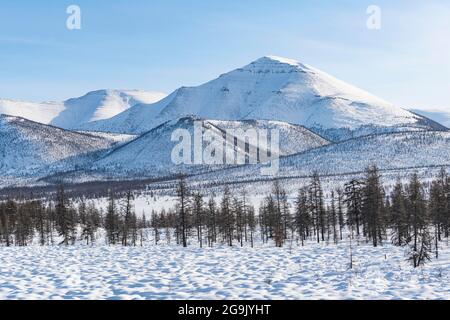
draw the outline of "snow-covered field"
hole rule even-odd
[[[255,248],[223,247],[199,249],[193,246],[187,249],[175,246],[113,247],[99,245],[95,247],[74,246],[70,247],[0,247],[0,299],[450,299],[450,248],[446,244],[441,250],[441,257],[422,268],[413,269],[405,259],[405,248],[388,246],[376,248],[362,243],[354,248],[354,268],[349,270],[349,250],[347,245],[329,245],[308,243],[306,247],[288,246],[281,249],[266,245]]]

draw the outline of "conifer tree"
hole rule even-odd
[[[134,236],[133,231],[134,233],[136,220],[134,216],[133,203],[133,195],[131,191],[132,190],[128,190],[122,203],[121,212],[122,210],[122,229],[121,227],[122,245],[124,246],[128,246],[128,242],[129,238]]]
[[[309,207],[315,228],[316,235],[318,244],[321,240],[325,242],[326,222],[326,214],[324,204],[324,198],[319,176],[315,171],[312,178],[309,187]]]
[[[119,220],[117,206],[113,191],[109,190],[109,194],[108,205],[105,218],[105,223],[106,237],[109,244],[116,244],[119,240]]]
[[[205,212],[203,196],[198,192],[197,192],[193,195],[192,212],[194,216],[197,233],[197,239],[201,249],[203,246],[203,228],[205,217],[204,219]]]
[[[430,237],[427,222],[427,213],[422,185],[419,180],[416,172],[412,176],[407,189],[407,210],[409,211],[411,218],[411,234],[408,240],[410,247],[409,259],[415,268],[423,264],[430,259],[430,252],[431,248]]]
[[[39,235],[39,244],[43,247],[46,243],[47,239],[47,235],[46,220],[49,218],[46,216],[46,212],[45,209],[40,202],[37,202],[36,205],[35,210],[36,208],[35,214],[36,220],[36,229]]]
[[[370,166],[366,171],[366,179],[363,190],[363,195],[361,208],[362,216],[365,225],[365,229],[367,233],[367,237],[372,240],[373,246],[376,247],[381,243],[384,232],[384,219],[383,214],[384,210],[384,192],[380,183],[380,177],[378,169],[376,166]]]
[[[230,190],[228,186],[225,186],[224,192],[221,203],[221,232],[229,246],[233,246],[233,239],[235,220],[234,214],[231,205],[231,195]]]
[[[177,190],[178,204],[179,219],[180,227],[181,239],[183,247],[187,247],[188,221],[189,193],[185,178],[182,174],[179,178]]]
[[[331,193],[331,203],[330,207],[328,211],[329,216],[328,219],[330,226],[331,224],[331,228],[333,235],[333,241],[336,245],[338,243],[338,239],[339,239],[337,228],[338,220],[336,207],[336,203],[335,194],[333,190]]]
[[[339,237],[342,242],[343,239],[343,232],[345,225],[344,213],[343,206],[343,193],[342,189],[338,188],[336,192],[337,194],[337,211],[339,227]]]
[[[309,237],[309,233],[311,222],[311,218],[309,213],[308,202],[307,190],[305,188],[301,188],[295,201],[295,219],[296,229],[299,237],[301,241],[302,246],[304,245],[304,241]]]
[[[63,239],[61,243],[65,245],[69,245],[69,243],[74,241],[75,225],[74,215],[72,210],[71,210],[69,201],[66,197],[63,185],[58,188],[56,199],[55,210],[56,219],[57,223],[57,230],[59,234]]]
[[[242,248],[243,245],[244,237],[244,224],[245,214],[242,201],[237,197],[233,197],[232,200],[232,207],[231,209],[235,218],[236,224],[236,232],[237,240]]]
[[[160,240],[159,224],[158,213],[154,210],[152,210],[151,217],[151,227],[153,228],[154,238],[154,242],[157,246]],[[161,212],[161,216],[163,216],[165,212]]]
[[[408,223],[406,217],[406,210],[404,189],[402,183],[400,179],[398,179],[394,187],[390,197],[391,198],[389,211],[390,215],[390,225],[392,229],[393,234],[392,239],[392,244],[399,246],[406,244],[408,236]]]
[[[208,204],[207,212],[208,230],[208,236],[209,246],[212,247],[214,242],[215,244],[217,241],[217,206],[213,196],[209,199]]]
[[[354,179],[345,185],[344,190],[344,204],[346,204],[347,210],[347,224],[350,228],[353,236],[353,231],[356,230],[356,235],[359,236],[360,234],[360,226],[362,199],[362,194],[363,184],[359,181]]]
[[[92,244],[95,242],[95,234],[98,228],[100,227],[101,223],[100,213],[93,202],[90,202],[86,207],[86,214],[85,221],[83,226],[82,233],[83,238],[86,242],[87,245]]]
[[[434,231],[434,239],[435,255],[437,259],[439,255],[439,243],[442,239],[442,233],[447,229],[448,211],[448,203],[447,199],[448,195],[446,191],[448,186],[446,186],[448,179],[447,174],[442,167],[438,179],[432,182],[430,190],[429,211],[431,221],[433,225]]]
[[[256,226],[255,210],[253,206],[249,206],[247,210],[246,211],[248,225],[250,241],[250,244],[253,249],[254,246],[254,234]]]
[[[12,237],[14,229],[15,223],[16,218],[17,206],[15,202],[11,200],[7,200],[6,202],[1,204],[0,220],[1,222],[1,230],[3,241],[7,247],[11,246],[13,243]]]

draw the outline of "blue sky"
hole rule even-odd
[[[314,66],[390,101],[405,107],[438,108],[450,107],[450,1],[444,0],[351,1],[251,0],[240,1],[194,0],[118,0],[74,1],[28,0],[12,1],[0,0],[0,97],[35,101],[59,100],[82,95],[88,91],[103,88],[140,89],[170,92],[180,86],[198,85],[234,68],[242,66],[264,55],[271,54],[289,57]],[[73,3],[81,7],[82,14],[82,29],[70,31],[66,27],[66,8]],[[382,11],[381,30],[369,30],[366,26],[367,16],[366,9],[371,4],[378,5]]]

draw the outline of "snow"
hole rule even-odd
[[[362,174],[369,165],[375,164],[380,168],[382,173],[392,176],[407,177],[414,171],[426,170],[424,177],[435,176],[440,167],[450,167],[450,132],[423,132],[408,132],[371,135],[319,147],[285,157],[280,157],[280,169],[276,177],[295,180],[308,181],[314,171],[323,176],[348,181],[353,176]],[[191,178],[192,184],[207,185],[210,181],[217,180],[223,183],[241,182],[251,185],[258,181],[265,182],[275,177],[267,177],[261,176],[261,168],[266,165],[249,165],[208,172]],[[254,186],[249,190],[255,190]]]
[[[0,176],[7,178],[5,182],[2,178],[0,186],[13,177],[19,178],[32,177],[37,178],[56,173],[59,171],[70,171],[77,167],[90,163],[117,143],[118,138],[111,138],[70,131],[30,121],[22,118],[0,115]]]
[[[191,180],[195,185],[210,185],[211,181],[218,181],[222,183],[240,183],[253,184],[249,190],[257,190],[254,186],[257,181],[266,181],[273,177],[261,176],[261,168],[268,165],[231,166],[227,165],[175,165],[171,158],[171,153],[176,143],[171,141],[171,134],[177,129],[186,129],[192,134],[194,121],[201,119],[188,117],[169,122],[141,136],[93,132],[73,132],[28,121],[24,119],[2,116],[4,120],[0,124],[0,153],[1,157],[0,170],[3,185],[35,185],[53,181],[52,177],[56,174],[70,183],[78,183],[96,180],[114,179],[137,180],[155,177],[169,177],[181,171],[187,174],[196,174]],[[450,133],[440,131],[387,133],[360,137],[337,143],[331,143],[303,127],[278,121],[223,121],[202,119],[204,128],[211,128],[221,140],[223,130],[236,128],[245,129],[278,129],[280,133],[280,170],[277,178],[306,181],[315,170],[321,175],[329,177],[358,175],[370,165],[375,163],[385,173],[406,177],[416,170],[424,170],[424,179],[434,175],[440,166],[450,167]],[[232,152],[234,148],[229,146],[225,151]],[[165,184],[159,183],[157,189]],[[260,147],[264,150],[264,142]],[[244,152],[238,148],[237,152]]]
[[[50,124],[67,129],[72,129],[93,121],[108,119],[118,114],[139,103],[154,103],[166,96],[164,94],[156,92],[149,92],[134,90],[100,90],[87,93],[84,97],[70,99],[64,102],[65,110],[52,120]]]
[[[53,102],[38,104],[0,100],[0,112],[20,114],[27,118],[72,130],[65,130],[20,120],[0,122],[0,173],[2,185],[41,184],[57,174],[70,183],[109,179],[136,179],[166,177],[175,173],[200,174],[196,181],[209,182],[218,180],[234,182],[260,178],[260,167],[252,166],[233,168],[221,166],[175,166],[171,160],[171,153],[175,144],[171,139],[172,132],[179,128],[192,130],[192,125],[182,124],[179,119],[200,119],[220,137],[222,131],[229,128],[250,129],[278,129],[280,133],[280,155],[285,157],[281,159],[280,177],[289,178],[308,176],[315,170],[322,175],[338,175],[361,172],[368,164],[377,163],[382,170],[392,170],[448,166],[450,140],[447,133],[433,130],[446,130],[441,125],[389,103],[312,67],[291,59],[273,56],[268,56],[220,76],[216,79],[197,87],[182,87],[166,97],[160,93],[132,90],[98,90],[61,103]]]
[[[86,134],[103,138],[108,139],[115,142],[121,143],[125,143],[130,141],[138,137],[137,135],[133,135],[121,134],[104,132],[84,131],[74,131],[84,134]]]
[[[193,137],[194,121],[202,121],[203,127],[211,130],[218,142],[223,140],[222,133],[228,129],[241,129],[245,131],[250,129],[261,130],[278,130],[281,142],[280,149],[280,155],[289,155],[325,145],[330,142],[302,127],[281,122],[273,121],[219,121],[187,117],[166,123],[144,134],[138,138],[112,151],[108,155],[94,163],[91,168],[94,172],[100,171],[111,177],[126,177],[135,176],[139,177],[168,176],[180,171],[208,171],[214,168],[210,166],[177,166],[171,159],[172,150],[178,142],[171,141],[171,134],[178,129],[184,129],[189,131]],[[259,145],[261,152],[267,152],[267,141],[261,141]],[[229,153],[234,152],[234,146],[226,143],[225,152]],[[245,150],[236,149],[241,154],[245,154]]]
[[[362,126],[374,126],[387,127],[403,125],[417,126],[423,118],[374,96],[362,90],[337,79],[319,70],[291,59],[269,56],[259,59],[242,68],[236,69],[198,87],[182,87],[157,103],[151,104],[138,104],[110,119],[95,121],[80,127],[81,129],[125,133],[143,133],[167,121],[189,115],[194,115],[202,118],[220,120],[236,120],[253,119],[277,120],[305,126],[309,128],[345,128],[356,129]]]
[[[299,66],[300,64],[299,62],[293,59],[291,59],[279,56],[273,55],[268,55],[264,57],[270,60],[277,61],[284,64],[288,64],[294,66]]]
[[[154,103],[160,100],[166,96],[164,93],[138,90],[96,90],[88,93],[82,97],[69,99],[62,102],[46,102],[38,103],[5,99],[0,99],[0,114],[21,117],[45,124],[50,124],[67,129],[70,129],[92,121],[104,120],[112,117],[139,103]]]
[[[98,244],[92,248],[79,245],[71,247],[41,247],[37,246],[0,248],[0,299],[209,299],[234,299],[239,300],[274,299],[448,299],[450,292],[450,248],[445,244],[441,249],[441,258],[415,270],[406,260],[405,249],[388,245],[376,248],[364,243],[354,246],[354,269],[349,269],[349,249],[347,244],[331,245],[307,243],[305,247],[298,246],[278,248],[268,245],[259,245],[255,248],[226,247],[206,248],[190,247],[184,248],[173,245],[146,245],[142,247],[115,247]]]
[[[441,109],[433,109],[429,110],[421,109],[413,109],[409,110],[417,114],[424,116],[437,122],[447,127],[450,127],[450,108],[443,108]]]
[[[56,116],[64,110],[64,104],[60,102],[51,102],[37,103],[21,101],[17,101],[4,99],[0,99],[0,114],[26,118],[30,120],[38,122],[47,124],[51,122]]]

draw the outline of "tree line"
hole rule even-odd
[[[36,241],[41,245],[72,245],[79,241],[83,241],[88,245],[96,242],[100,228],[106,231],[105,241],[109,244],[135,245],[142,240],[143,235],[142,230],[148,226],[145,217],[137,218],[133,208],[133,195],[130,191],[120,196],[118,201],[111,192],[106,212],[98,208],[93,201],[88,201],[82,197],[76,204],[65,195],[64,187],[59,187],[54,201],[49,201],[46,205],[42,200],[24,201],[7,200],[0,203],[0,245],[7,245],[26,246]]]
[[[194,245],[211,247],[218,244],[232,246],[254,246],[256,238],[263,243],[273,243],[277,248],[296,242],[300,247],[311,241],[337,244],[346,240],[366,241],[377,247],[389,242],[395,245],[409,247],[408,258],[414,267],[422,265],[433,257],[438,258],[440,243],[449,238],[450,226],[450,179],[443,168],[428,188],[420,181],[417,174],[413,174],[405,185],[399,178],[389,193],[383,185],[381,176],[377,166],[370,166],[362,179],[354,179],[324,195],[319,175],[314,173],[309,184],[299,189],[293,201],[279,181],[274,181],[270,192],[256,210],[245,191],[233,192],[226,185],[221,195],[206,197],[189,186],[184,176],[179,177],[176,190],[176,204],[168,210],[152,211],[148,220],[144,214],[137,218],[133,203],[133,195],[131,191],[119,194],[109,191],[106,210],[98,209],[94,203],[81,197],[77,203],[67,197],[62,186],[58,189],[55,199],[47,203],[38,200],[30,201],[20,201],[7,200],[0,203],[0,245],[26,246],[37,239],[41,245],[70,245],[82,240],[88,245],[97,242],[99,230],[104,231],[106,243],[110,245],[136,246],[150,240],[148,233],[152,234],[151,240],[155,245],[174,242],[183,247]]]

